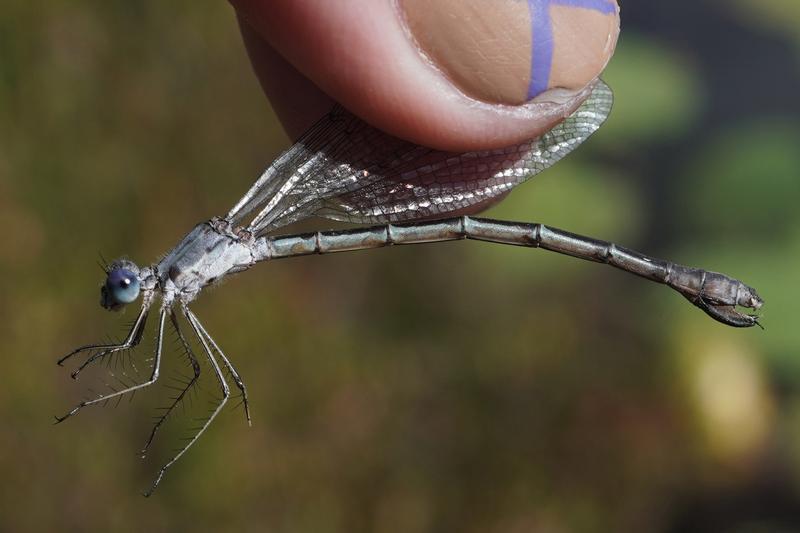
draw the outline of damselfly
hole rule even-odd
[[[671,287],[716,320],[735,327],[757,326],[757,316],[737,311],[737,306],[759,310],[763,302],[754,289],[725,275],[655,259],[617,245],[538,224],[501,221],[453,215],[490,201],[554,164],[588,138],[606,120],[612,105],[612,91],[601,81],[597,81],[588,99],[572,114],[541,137],[509,148],[456,154],[432,150],[390,136],[374,129],[338,106],[311,128],[298,142],[277,158],[228,214],[197,225],[159,262],[143,269],[125,258],[113,262],[107,269],[107,277],[101,289],[101,306],[115,311],[142,296],[141,308],[126,338],[118,344],[93,344],[79,347],[59,360],[59,364],[78,354],[88,354],[71,376],[114,353],[132,348],[141,341],[148,316],[160,296],[154,358],[149,380],[81,402],[57,421],[63,421],[85,407],[98,404],[152,385],[159,377],[165,322],[169,319],[191,359],[196,378],[200,369],[177,319],[182,315],[212,368],[222,393],[221,399],[197,431],[159,471],[148,495],[155,489],[165,473],[207,429],[231,395],[223,371],[224,367],[242,394],[247,420],[250,414],[245,385],[236,369],[188,306],[204,288],[232,274],[247,270],[260,262],[289,257],[410,244],[466,239],[539,248],[606,264]],[[352,229],[280,236],[272,236],[277,229],[312,216],[373,226]]]

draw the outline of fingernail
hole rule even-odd
[[[575,91],[583,88],[600,74],[613,53],[619,31],[619,8],[615,0],[398,0],[408,33],[421,53],[468,96],[487,102],[516,105],[529,101],[551,89],[564,89]]]

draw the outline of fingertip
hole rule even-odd
[[[542,134],[578,107],[613,52],[619,29],[618,8],[614,0],[529,0],[525,2],[500,2],[487,14],[483,0],[428,0],[376,1],[356,6],[343,0],[309,0],[299,3],[288,0],[231,0],[243,19],[242,33],[258,77],[289,134],[294,137],[330,107],[332,98],[380,129],[416,143],[440,149],[459,151],[491,148],[513,144]],[[537,43],[540,9],[545,3],[550,42],[544,48],[551,51],[546,84],[537,76]],[[508,25],[509,19],[519,19],[526,15],[525,24]],[[448,26],[437,23],[450,15],[456,22]],[[607,13],[591,7],[604,5]]]
[[[559,88],[577,91],[591,83],[602,71],[613,53],[619,30],[618,7],[615,0],[552,0],[498,1],[488,4],[483,0],[397,0],[401,15],[407,32],[422,54],[466,94],[484,102],[511,105],[524,104],[550,89]]]
[[[316,86],[309,78],[303,75],[290,63],[270,46],[239,14],[237,17],[244,44],[258,80],[274,111],[290,139],[295,140],[321,117],[333,107],[333,100]]]

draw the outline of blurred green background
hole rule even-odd
[[[53,361],[75,346],[119,331],[133,316],[107,313],[98,307],[98,253],[148,263],[164,253],[196,222],[225,212],[287,143],[249,67],[231,9],[225,2],[98,0],[36,2],[4,0],[0,23],[0,340],[3,367],[0,391],[0,531],[43,531],[510,532],[800,532],[800,334],[797,273],[800,254],[800,5],[794,0],[652,0],[623,3],[623,34],[606,78],[618,96],[610,121],[577,153],[525,186],[488,214],[494,217],[541,222],[610,240],[683,263],[726,272],[756,286],[766,300],[762,330],[734,330],[714,322],[671,291],[610,269],[543,252],[477,243],[456,243],[297,259],[264,265],[205,294],[193,307],[248,382],[255,424],[248,429],[240,409],[227,409],[191,451],[170,471],[153,499],[141,498],[159,462],[141,462],[136,453],[148,434],[154,399],[166,397],[170,367],[159,385],[114,408],[86,410],[63,425],[52,426],[52,415],[62,413],[86,393],[87,381],[75,381]],[[156,455],[166,456],[182,433],[180,416],[156,440]],[[199,404],[212,398],[213,384],[200,391]],[[146,369],[147,347],[134,355]]]

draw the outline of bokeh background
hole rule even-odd
[[[36,2],[5,0],[0,15],[0,388],[0,531],[27,531],[524,532],[800,532],[800,289],[797,282],[800,245],[800,5],[794,0],[691,0],[623,2],[623,37],[605,77],[617,93],[616,108],[607,124],[577,153],[511,195],[490,216],[545,223],[610,240],[676,261],[729,273],[756,286],[766,300],[764,330],[736,330],[717,324],[669,290],[603,267],[537,251],[472,242],[304,258],[261,266],[203,295],[194,308],[248,382],[255,424],[248,429],[240,409],[227,409],[149,500],[141,497],[159,463],[138,459],[156,402],[168,395],[169,363],[163,383],[115,407],[89,410],[57,427],[51,421],[86,393],[87,381],[75,381],[53,361],[76,345],[120,332],[133,313],[109,314],[96,305],[102,275],[95,260],[126,255],[144,265],[169,249],[194,223],[225,212],[287,143],[249,67],[231,9],[225,2],[98,0]],[[165,457],[191,421],[179,416],[158,436],[153,453]],[[147,366],[147,346],[106,374],[129,375]],[[214,399],[212,382],[199,390],[196,405]]]

